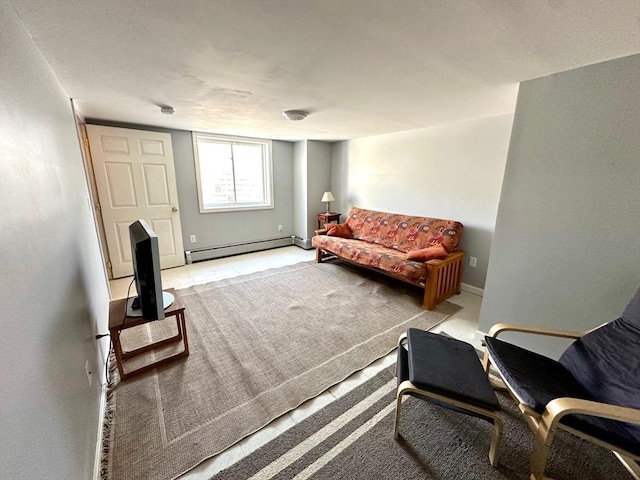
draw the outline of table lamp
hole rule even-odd
[[[330,213],[330,203],[331,201],[335,201],[335,199],[330,191],[326,191],[328,192],[324,192],[324,193],[321,200],[322,202],[326,202],[327,208],[327,212],[325,213]]]

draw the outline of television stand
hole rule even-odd
[[[133,297],[128,299],[126,306],[126,313],[127,317],[142,317],[142,310],[139,301],[137,301],[139,297]],[[168,291],[162,291],[163,301],[163,309],[165,310],[174,303],[175,296]],[[135,303],[137,306],[133,307]]]
[[[129,311],[124,315],[127,299],[117,300],[110,302],[109,315],[109,331],[121,380],[124,380],[175,360],[189,355],[185,317],[184,313],[185,307],[174,288],[162,292],[173,296],[173,302],[164,310],[165,320],[172,316],[176,317],[177,334],[173,336],[143,346],[127,352],[123,351],[120,339],[121,332],[127,329],[149,323],[157,320],[149,320],[141,316],[129,315]],[[181,341],[184,346],[183,351],[125,372],[124,367],[127,360],[148,352]]]

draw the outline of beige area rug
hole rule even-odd
[[[421,308],[422,292],[410,286],[337,262],[305,262],[294,265],[197,286],[178,291],[184,303],[190,352],[188,357],[117,384],[109,393],[108,425],[105,435],[104,479],[174,479],[208,458],[213,456],[393,350],[400,334],[410,327],[431,329],[461,307],[443,302],[434,312]],[[120,338],[126,351],[146,341],[160,339],[175,332],[175,322],[171,319],[125,330]]]

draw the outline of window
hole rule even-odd
[[[193,133],[196,172],[200,209],[201,213],[226,211],[249,210],[273,208],[271,142],[270,140],[216,136],[205,134]]]

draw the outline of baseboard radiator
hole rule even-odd
[[[283,237],[258,241],[233,244],[185,251],[186,263],[190,264],[201,261],[247,253],[287,246],[296,244],[294,235],[293,236]]]
[[[313,248],[312,243],[310,239],[304,239],[296,236],[292,236],[293,240],[294,245],[295,245],[306,250],[312,249]]]

